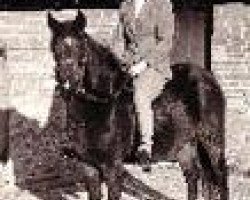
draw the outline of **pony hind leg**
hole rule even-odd
[[[226,162],[224,156],[221,157],[224,157],[220,159],[219,164],[217,168],[218,173],[217,171],[218,180],[217,184],[214,184],[214,187],[211,194],[215,196],[211,198],[217,200],[228,200],[229,198],[229,193],[227,181],[228,177],[228,170],[226,166]]]
[[[225,160],[219,159],[216,162],[215,159],[212,160],[206,150],[202,145],[203,144],[199,143],[198,146],[199,159],[203,170],[202,171],[202,176],[201,174],[202,180],[202,188],[203,196],[205,200],[228,200],[227,175],[227,168],[225,162]]]
[[[216,177],[219,180],[215,182],[211,180],[211,179],[207,174],[202,176],[202,188],[203,196],[205,200],[228,200],[229,198],[227,183],[227,173],[221,173],[220,176]],[[208,171],[205,171],[204,169],[204,173],[208,173],[209,175]]]
[[[184,171],[184,176],[185,174],[188,190],[188,200],[196,200],[198,197],[198,177],[193,174],[193,172],[191,172],[191,175],[187,170],[185,173]]]
[[[187,143],[182,150],[178,153],[177,158],[181,168],[187,184],[188,194],[188,200],[197,200],[198,196],[198,189],[199,171],[200,171],[199,168],[196,155],[195,148],[191,143]]]
[[[227,200],[227,198],[223,197],[223,195],[222,190],[221,190],[223,186],[220,184],[216,184],[210,180],[203,176],[202,179],[202,194],[204,198],[204,200]]]

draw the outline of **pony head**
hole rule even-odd
[[[61,22],[57,20],[53,17],[51,13],[48,14],[48,25],[52,33],[51,46],[51,50],[53,54],[56,65],[55,70],[56,81],[63,84],[67,82],[71,85],[77,86],[82,84],[82,80],[85,74],[85,66],[86,60],[84,52],[84,39],[86,35],[85,28],[87,23],[86,16],[79,10],[78,13],[74,20],[69,20]]]

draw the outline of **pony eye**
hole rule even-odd
[[[79,66],[84,66],[85,64],[86,63],[82,60],[78,61],[78,63]]]

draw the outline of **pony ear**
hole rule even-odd
[[[54,18],[50,12],[48,14],[48,25],[50,29],[55,30],[57,29],[60,23]]]
[[[74,24],[75,28],[79,29],[81,30],[85,28],[87,24],[87,20],[85,14],[83,13],[79,10],[78,9],[77,15],[75,19]]]

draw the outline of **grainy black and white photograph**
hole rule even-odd
[[[250,200],[250,1],[203,0],[59,0],[55,1],[43,0],[11,0],[0,2],[0,200]]]

